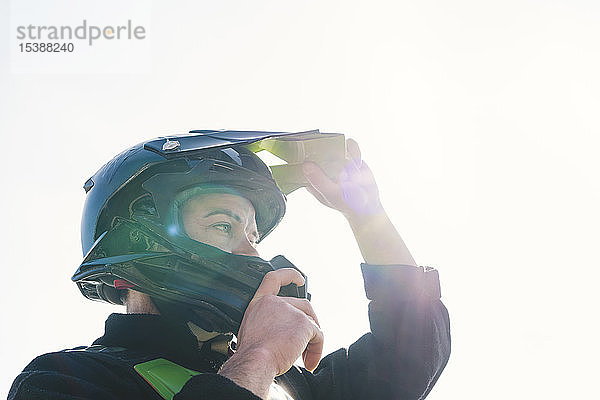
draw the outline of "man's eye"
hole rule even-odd
[[[216,229],[228,234],[231,233],[232,228],[230,224],[226,223],[219,223],[217,224],[211,225]]]

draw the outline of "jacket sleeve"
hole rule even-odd
[[[291,389],[299,398],[319,400],[323,399],[372,399],[381,398],[403,400],[424,399],[430,391],[444,369],[450,354],[450,329],[448,312],[440,300],[440,290],[438,274],[436,269],[401,265],[384,266],[361,264],[366,292],[369,304],[370,331],[347,349],[341,349],[325,357],[313,373],[295,367],[281,378],[281,383]]]
[[[188,381],[184,386],[181,391],[174,396],[173,400],[260,400],[260,398],[246,389],[239,386],[227,378],[217,374],[203,374],[195,376]]]

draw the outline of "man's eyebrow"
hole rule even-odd
[[[214,215],[223,214],[229,216],[238,222],[238,223],[242,223],[242,219],[236,214],[229,210],[225,209],[217,209],[210,212],[203,217],[206,218]]]

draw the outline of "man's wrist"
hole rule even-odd
[[[365,214],[357,213],[352,211],[343,214],[353,230],[354,231],[358,231],[373,230],[380,226],[390,223],[389,219],[385,211],[382,207],[377,213]]]
[[[387,265],[399,264],[416,265],[415,261],[383,208],[381,208],[379,212],[375,214],[344,214],[352,230],[365,262],[372,264]]]
[[[269,388],[277,373],[274,367],[270,356],[266,351],[259,349],[253,349],[242,352],[238,351],[224,363],[218,373],[219,374],[229,379],[238,385],[250,391],[259,397],[266,399],[268,395]]]

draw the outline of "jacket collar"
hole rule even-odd
[[[121,347],[157,358],[165,358],[171,361],[199,371],[208,371],[217,370],[228,357],[210,350],[210,345],[199,346],[197,339],[186,324],[173,321],[160,315],[142,314],[118,314],[114,313],[109,316],[105,324],[105,332],[103,336],[94,341],[93,345],[101,345],[109,347]]]

